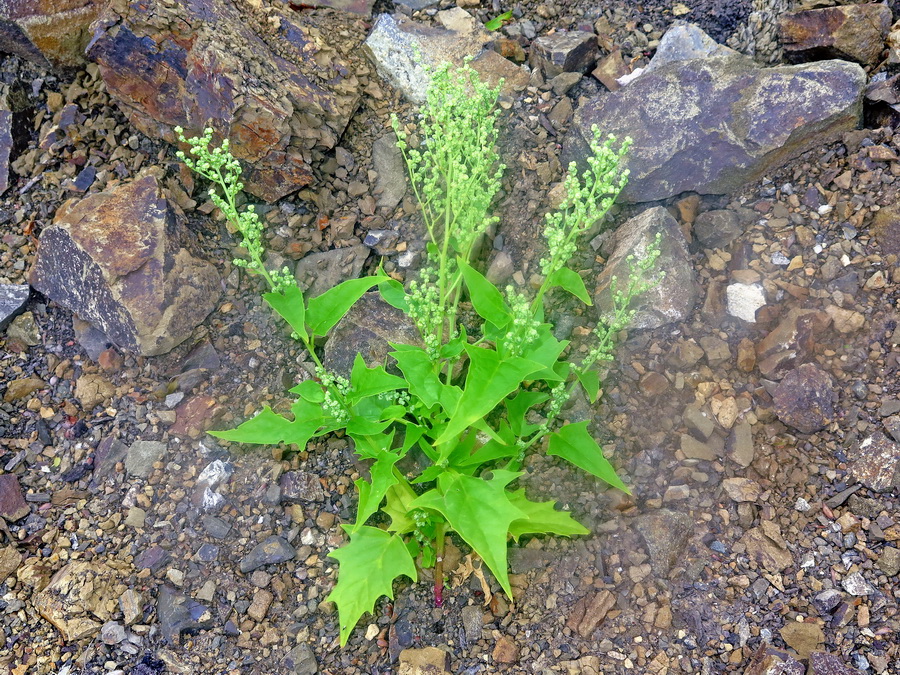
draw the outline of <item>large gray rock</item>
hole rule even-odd
[[[649,64],[644,68],[643,72],[648,73],[670,63],[701,58],[728,56],[737,56],[738,52],[716,42],[696,25],[676,20],[663,36],[655,53]]]
[[[664,207],[655,207],[645,211],[622,224],[616,232],[613,252],[598,280],[594,300],[600,319],[609,320],[613,309],[613,276],[618,290],[624,291],[630,274],[629,256],[633,254],[636,260],[643,259],[657,235],[660,235],[660,255],[654,268],[644,276],[652,276],[664,270],[665,274],[653,287],[634,299],[631,306],[637,311],[630,325],[637,329],[653,328],[685,319],[691,311],[697,296],[693,270],[684,234],[678,224]]]
[[[860,121],[866,76],[860,66],[842,61],[824,61],[808,65],[761,68],[745,57],[718,57],[671,62],[643,75],[616,92],[598,95],[579,108],[566,140],[564,160],[584,161],[589,151],[587,143],[593,125],[620,138],[630,136],[634,141],[625,163],[632,173],[621,198],[631,202],[653,201],[692,191],[707,194],[723,194],[731,192],[809,149],[820,146],[856,127]]]
[[[13,115],[11,111],[0,108],[0,196],[9,188],[9,171],[13,145],[12,125]]]
[[[0,332],[4,331],[9,325],[23,310],[30,296],[30,287],[26,285],[0,284]]]
[[[219,277],[212,264],[194,258],[181,244],[187,235],[164,196],[154,174],[146,171],[132,182],[82,199],[69,200],[59,208],[52,224],[44,229],[29,279],[32,286],[53,300],[77,313],[103,331],[111,341],[124,349],[146,355],[157,355],[167,352],[186,339],[214,308],[220,293]]]
[[[357,245],[307,255],[298,262],[296,267],[295,276],[299,284],[309,298],[317,296],[346,280],[359,277],[363,266],[370,252],[367,246]]]

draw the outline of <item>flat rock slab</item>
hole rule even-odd
[[[793,564],[793,556],[789,550],[778,526],[772,521],[762,521],[760,526],[747,531],[740,540],[739,543],[744,546],[747,556],[770,572],[779,572]]]
[[[160,588],[157,609],[157,613],[163,635],[170,644],[176,643],[182,634],[192,635],[213,626],[213,615],[206,606],[177,591],[167,583]]]
[[[309,254],[298,261],[295,271],[295,276],[307,298],[315,297],[344,281],[359,277],[365,262],[371,252],[367,246],[356,245],[353,246]]]
[[[0,196],[9,188],[9,177],[10,163],[13,147],[13,138],[12,131],[13,115],[12,111],[0,109]],[[0,328],[2,328],[2,305],[0,305]]]
[[[775,391],[773,396],[775,413],[783,423],[805,433],[811,434],[824,428],[834,417],[834,381],[830,375],[813,364],[803,364],[786,375]]]
[[[0,42],[3,46],[3,51],[15,54],[43,66],[48,64],[61,68],[77,67],[85,63],[84,50],[90,38],[90,25],[97,17],[103,5],[103,0],[56,0],[41,2],[30,0],[4,0],[0,5]]]
[[[754,654],[750,664],[742,675],[805,675],[806,671],[805,666],[784,651],[775,648],[764,642]]]
[[[814,652],[810,655],[808,675],[862,675],[860,671],[845,664],[841,657],[823,652]]]
[[[113,568],[98,560],[72,562],[56,572],[45,589],[34,597],[33,604],[40,614],[57,628],[68,643],[99,633],[103,623],[111,619],[118,606],[117,599],[126,588],[118,582],[118,573]]]
[[[697,296],[694,273],[685,237],[677,222],[664,207],[653,207],[623,223],[616,232],[613,252],[597,281],[594,300],[600,318],[610,320],[613,309],[614,276],[616,289],[624,291],[631,272],[628,257],[633,255],[636,260],[644,259],[656,237],[660,236],[660,254],[654,269],[640,275],[644,278],[664,270],[665,274],[656,285],[634,299],[631,307],[637,311],[629,326],[638,329],[656,328],[663,325],[685,319],[692,309]]]
[[[147,477],[151,473],[154,463],[160,461],[165,454],[167,447],[165,443],[158,441],[139,440],[132,443],[128,450],[124,460],[125,469],[130,474],[139,477]]]
[[[892,20],[892,10],[885,4],[867,3],[805,10],[785,14],[779,19],[778,32],[785,56],[790,61],[811,61],[830,58],[853,61],[866,65],[876,65],[880,59]]]
[[[30,511],[29,507],[25,500],[16,475],[12,474],[2,474],[0,477],[0,517],[9,522],[14,522],[26,516]]]
[[[805,65],[759,68],[750,58],[718,57],[671,62],[643,75],[617,91],[596,96],[579,108],[565,143],[564,161],[585,161],[593,124],[604,133],[634,139],[625,162],[632,174],[621,198],[630,202],[654,201],[692,190],[702,194],[726,194],[740,188],[809,149],[837,139],[845,131],[856,128],[860,120],[866,77],[862,68],[856,64],[834,60]]]
[[[146,171],[131,182],[84,198],[66,201],[58,210],[53,223],[42,232],[35,262],[29,274],[30,284],[50,298],[75,312],[101,330],[113,342],[121,348],[144,355],[157,355],[167,352],[189,337],[193,330],[215,308],[220,292],[219,276],[213,265],[193,257],[182,245],[188,235],[165,198],[154,174]]]
[[[877,492],[885,492],[890,491],[900,484],[900,445],[887,438],[883,433],[877,432],[858,443],[852,450],[850,454],[851,462],[848,470],[860,483]]]
[[[326,38],[308,18],[294,12],[276,10],[263,16],[230,0],[204,0],[180,2],[113,0],[96,24],[87,55],[98,64],[107,88],[132,123],[147,135],[175,143],[174,127],[180,125],[188,136],[199,135],[207,125],[214,127],[216,139],[229,138],[232,153],[243,163],[246,191],[272,202],[312,182],[312,166],[337,144],[359,101],[359,84],[351,68],[327,43]]]
[[[686,514],[665,509],[656,512],[644,515],[636,519],[635,527],[645,541],[654,573],[661,578],[666,578],[684,551],[691,533],[693,525],[692,519]]]

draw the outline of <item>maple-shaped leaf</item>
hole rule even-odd
[[[375,602],[383,595],[393,600],[393,581],[403,574],[416,582],[417,576],[414,560],[401,537],[371,526],[365,526],[350,534],[350,542],[327,555],[339,561],[338,583],[326,599],[337,605],[340,628],[340,645],[345,645],[350,634],[363,614],[373,611]],[[350,526],[342,526],[349,534]]]
[[[526,518],[513,521],[509,527],[509,533],[517,542],[523,534],[555,534],[565,536],[590,534],[588,530],[582,525],[573,519],[570,513],[566,511],[559,511],[554,508],[555,502],[551,501],[543,502],[532,502],[526,498],[524,488],[509,494],[510,501],[514,506],[526,514]]]

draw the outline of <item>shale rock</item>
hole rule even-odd
[[[30,295],[30,287],[26,285],[0,284],[0,332],[4,331],[7,327],[22,311]]]
[[[600,318],[608,318],[613,310],[613,276],[619,290],[623,290],[630,273],[628,256],[633,255],[638,261],[647,255],[648,248],[659,234],[660,255],[656,262],[655,268],[647,273],[651,276],[665,270],[665,276],[653,287],[634,300],[633,307],[638,310],[631,324],[633,328],[642,329],[653,328],[685,319],[693,307],[697,293],[694,281],[694,273],[683,232],[673,217],[662,207],[655,207],[645,211],[621,225],[617,231],[613,252],[598,280],[594,298]]]
[[[672,62],[641,76],[618,91],[599,95],[587,101],[576,113],[571,132],[566,137],[564,162],[586,160],[592,125],[621,138],[629,136],[634,140],[625,162],[632,174],[621,197],[630,202],[661,200],[689,190],[704,194],[728,194],[811,148],[819,147],[859,124],[866,75],[860,66],[842,61],[825,61],[807,65],[761,68],[745,57],[719,57]]]
[[[180,243],[185,232],[163,195],[153,173],[143,173],[133,182],[78,200],[69,200],[60,207],[52,225],[43,230],[35,263],[30,272],[30,282],[38,290],[99,328],[119,347],[145,355],[157,355],[167,352],[187,338],[214,308],[220,292],[218,273],[212,265],[194,258]]]
[[[233,153],[243,166],[247,191],[270,202],[312,182],[311,165],[333,148],[346,127],[359,99],[359,84],[346,62],[329,47],[320,31],[300,15],[276,9],[264,18],[230,0],[203,0],[187,3],[177,2],[112,0],[98,21],[87,55],[98,64],[107,88],[133,124],[149,136],[175,143],[173,127],[181,125],[187,135],[199,135],[208,124],[214,127],[217,139],[228,137]]]
[[[834,418],[834,381],[830,375],[813,364],[808,363],[802,365],[788,373],[776,389],[773,396],[775,413],[782,422],[804,433],[813,433],[822,429]]]
[[[879,61],[892,20],[891,9],[885,4],[867,3],[805,10],[790,13],[781,17],[778,27],[779,36],[786,58],[794,62],[833,58],[853,61],[866,65],[875,65]]]
[[[103,0],[55,0],[42,2],[33,0],[4,0],[0,5],[0,51],[14,54],[39,64],[65,68],[79,66],[85,62],[84,51],[90,37],[90,24],[95,20],[103,5]]]
[[[858,443],[852,450],[850,454],[851,462],[849,468],[851,474],[864,485],[874,491],[881,492],[890,491],[900,484],[900,445],[890,440],[881,432],[877,432]]]
[[[681,21],[676,21],[666,32],[663,36],[652,59],[643,72],[647,73],[673,62],[702,58],[729,56],[737,56],[738,52],[716,42],[696,25]]]
[[[71,562],[56,573],[47,587],[34,597],[34,606],[42,616],[59,630],[66,641],[75,641],[97,633],[104,622],[110,620],[118,605],[117,600],[124,588],[119,589],[117,571],[99,560]]]

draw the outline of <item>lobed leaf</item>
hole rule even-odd
[[[465,281],[473,307],[478,315],[491,324],[495,325],[498,329],[502,329],[509,324],[512,317],[509,309],[501,293],[494,284],[489,281],[478,271],[459,257],[457,261]]]
[[[514,521],[510,524],[509,533],[517,542],[523,534],[554,534],[563,536],[584,535],[590,533],[585,527],[573,519],[569,512],[556,510],[554,501],[540,502],[532,502],[526,498],[524,488],[509,494],[510,502],[517,508],[526,514],[525,518]]]
[[[398,483],[398,479],[394,472],[394,465],[401,459],[401,455],[388,451],[383,451],[370,468],[371,482],[361,479],[354,481],[359,493],[356,522],[351,527],[350,533],[358,532],[365,523],[379,508],[389,488]]]
[[[350,379],[351,391],[348,397],[351,404],[365,398],[387,392],[408,387],[406,380],[402,378],[388,373],[383,366],[378,366],[368,369],[362,356],[357,353],[352,369]]]
[[[587,430],[588,421],[571,424],[567,424],[549,436],[548,454],[562,458],[630,495],[630,489],[620,480],[610,462],[603,456],[601,448]]]
[[[327,421],[320,406],[302,399],[297,399],[291,409],[295,419],[292,421],[274,412],[269,406],[265,406],[259,414],[231,430],[208,432],[213,436],[233,442],[260,444],[277,444],[282,442],[296,445],[302,449],[306,444]]]

